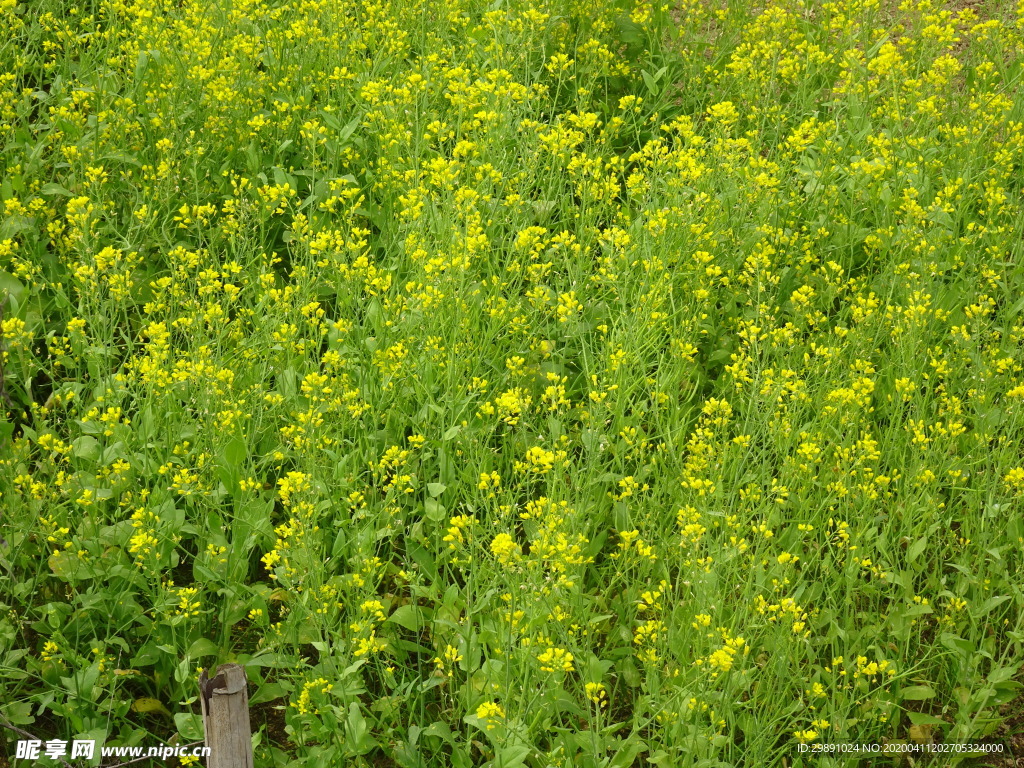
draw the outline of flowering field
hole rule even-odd
[[[808,758],[814,744],[998,744],[1004,756],[943,755],[943,764],[998,765],[1021,746],[1024,554],[1024,4],[869,0],[680,0],[659,7],[644,0],[0,0],[0,299],[3,303],[0,393],[0,722],[5,738],[94,738],[109,745],[201,740],[196,675],[231,660],[248,665],[257,766],[544,767],[851,765],[850,755]]]

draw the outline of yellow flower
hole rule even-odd
[[[608,702],[607,693],[605,687],[602,683],[589,682],[584,685],[586,696],[590,701],[599,707],[604,708],[608,706]]]
[[[199,616],[200,602],[193,599],[197,596],[199,589],[192,587],[183,587],[176,590],[178,601],[178,605],[175,611],[175,615],[190,617],[194,617]]]
[[[449,549],[456,549],[458,545],[464,544],[466,540],[462,531],[477,523],[475,516],[458,515],[450,518],[450,526],[442,540],[449,543]]]
[[[732,101],[725,101],[710,106],[707,111],[709,116],[718,123],[727,127],[738,121],[739,117],[739,113]]]
[[[42,661],[50,661],[59,651],[59,646],[53,641],[46,641],[44,644],[41,654]]]
[[[488,730],[493,730],[496,726],[496,721],[504,719],[506,715],[504,709],[498,704],[494,702],[484,702],[476,709],[476,716],[480,719],[486,721]]]
[[[1018,467],[1009,471],[1003,478],[1003,483],[1010,489],[1017,493],[1024,491],[1024,468]]]
[[[376,637],[375,631],[371,631],[367,638],[361,638],[355,641],[355,649],[352,655],[359,657],[369,655],[373,655],[387,648],[387,642]]]
[[[435,657],[433,661],[439,670],[443,671],[447,670],[449,676],[453,675],[452,667],[463,660],[463,656],[456,647],[447,644],[443,656]]]
[[[565,650],[560,648],[550,647],[538,656],[538,659],[541,663],[541,670],[548,672],[557,672],[555,671],[570,672],[573,670],[573,655]]]
[[[508,533],[500,533],[491,541],[490,550],[501,563],[506,565],[518,558],[521,552],[521,548],[512,538]]]

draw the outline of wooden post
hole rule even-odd
[[[201,673],[199,684],[206,746],[210,749],[206,768],[254,768],[248,705],[247,682],[244,667],[238,664],[227,664],[218,667],[215,677],[208,678],[205,670]]]

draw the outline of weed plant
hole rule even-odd
[[[659,6],[644,0],[0,0],[0,292],[2,319],[0,714],[6,723],[41,736],[129,745],[202,738],[196,675],[231,660],[247,665],[259,766],[579,768],[806,765],[802,744],[1014,744],[1024,658],[1024,298],[1022,236],[1024,4],[870,0],[681,1]],[[826,754],[815,766],[849,766],[856,758]]]

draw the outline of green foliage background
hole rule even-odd
[[[1020,714],[1024,355],[1021,180],[1024,151],[1024,6],[793,0],[751,3],[536,0],[376,2],[261,0],[0,0],[0,198],[3,400],[0,467],[0,716],[44,738],[93,738],[112,746],[201,739],[196,675],[227,661],[246,663],[252,686],[257,764],[626,768],[636,766],[802,765],[798,744],[977,742],[1012,751]]]

